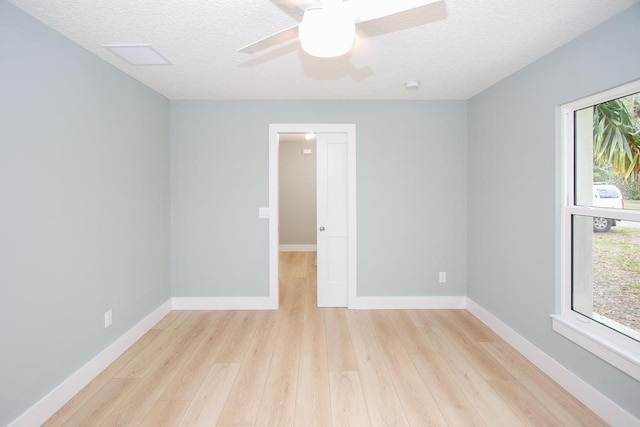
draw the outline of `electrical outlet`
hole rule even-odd
[[[439,272],[439,283],[446,283],[447,279],[446,278],[446,272]]]
[[[107,328],[111,326],[112,322],[112,311],[111,309],[104,313],[104,327]]]

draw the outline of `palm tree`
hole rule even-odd
[[[628,181],[630,178],[637,183],[640,172],[640,120],[638,116],[640,112],[640,98],[638,93],[625,98],[619,98],[595,105],[594,110],[594,162],[596,166],[603,166],[610,165],[613,173]]]

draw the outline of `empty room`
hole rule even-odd
[[[0,426],[182,426],[585,425],[640,426],[640,54],[640,4],[638,0],[536,0],[531,2],[451,0],[365,1],[361,0],[163,1],[0,0],[0,337]]]

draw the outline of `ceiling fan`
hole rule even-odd
[[[343,55],[351,50],[355,37],[355,28],[357,24],[378,19],[424,6],[441,0],[309,0],[297,0],[277,1],[271,0],[275,3],[287,3],[294,6],[304,12],[300,24],[285,29],[238,49],[239,52],[250,53],[260,50],[266,45],[273,45],[293,38],[298,37],[304,51],[313,56],[324,58],[330,58]]]

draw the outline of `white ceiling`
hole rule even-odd
[[[335,59],[317,59],[302,52],[298,41],[294,40],[251,54],[236,52],[240,47],[298,23],[301,13],[295,7],[287,8],[284,0],[8,0],[12,3],[77,43],[170,99],[467,99],[639,1],[633,0],[445,0],[389,17],[360,24],[354,49],[349,56]],[[175,65],[132,67],[101,46],[112,44],[150,44]],[[418,80],[423,83],[418,90],[406,90],[403,85],[406,80]]]

